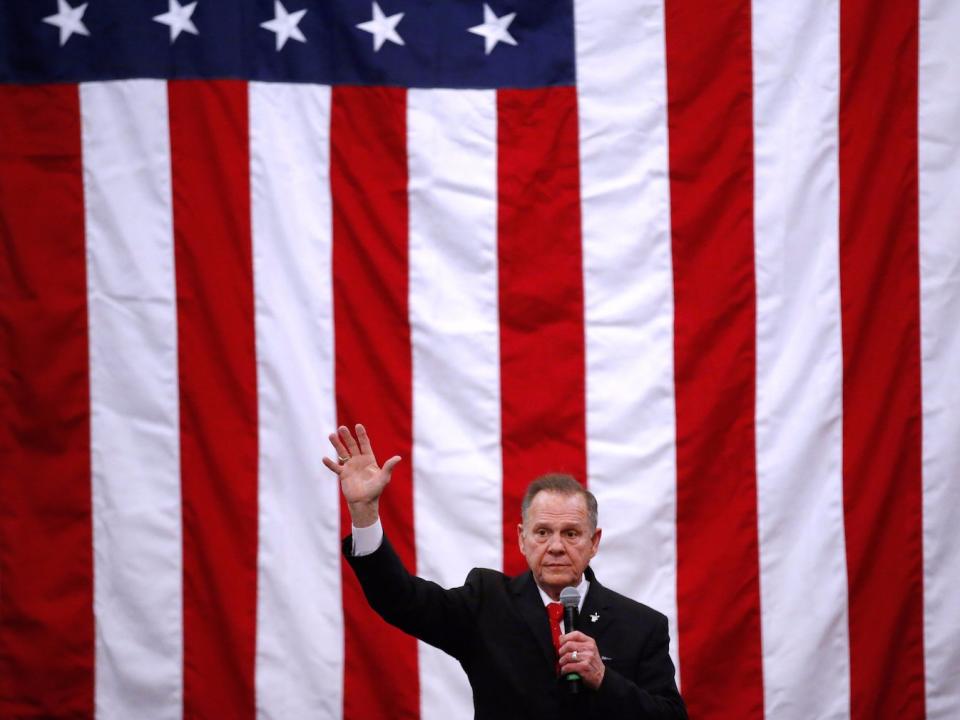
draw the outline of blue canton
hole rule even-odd
[[[573,0],[395,0],[198,0],[194,3],[178,0],[3,0],[0,6],[0,83],[78,82],[138,78],[216,78],[337,85],[374,85],[419,88],[525,88],[571,85],[575,82]]]

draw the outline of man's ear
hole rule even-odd
[[[525,555],[523,547],[523,527],[522,523],[518,523],[517,527],[518,539],[518,546],[520,551],[522,555]]]
[[[598,552],[602,532],[602,528],[597,528],[594,532],[591,540],[592,544],[592,556]]]

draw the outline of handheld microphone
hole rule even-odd
[[[560,601],[563,606],[564,616],[564,625],[565,633],[569,633],[575,630],[578,622],[580,595],[576,588],[572,587],[565,587],[560,594]],[[574,694],[580,693],[582,688],[582,681],[580,675],[575,672],[571,672],[564,675],[569,693]]]

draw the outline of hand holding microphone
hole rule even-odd
[[[580,596],[576,588],[569,586],[562,589],[560,596],[560,601],[563,607],[564,630],[567,635],[576,630],[578,620]],[[566,672],[564,676],[568,690],[572,695],[580,692],[582,687],[581,676],[575,672]],[[575,662],[579,659],[579,651],[575,650],[570,654]]]
[[[565,587],[560,594],[560,599],[564,612],[564,628],[565,634],[561,637],[560,658],[561,671],[569,692],[573,694],[581,692],[583,684],[594,690],[599,688],[605,673],[605,667],[594,639],[576,629],[578,621],[580,596],[575,587]]]

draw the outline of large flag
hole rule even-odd
[[[524,484],[543,471],[571,471],[598,496],[603,537],[594,568],[603,583],[668,615],[672,652],[692,719],[958,719],[960,705],[960,2],[944,0],[2,0],[0,22],[0,718],[442,720],[472,717],[470,688],[454,660],[384,624],[368,607],[339,550],[350,525],[334,478],[321,464],[332,428],[363,421],[381,458],[403,456],[382,503],[384,528],[411,571],[453,587],[475,566],[523,571],[515,534]]]

